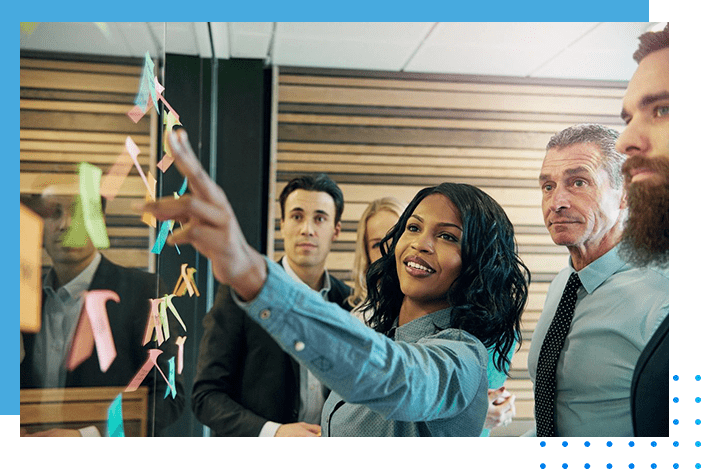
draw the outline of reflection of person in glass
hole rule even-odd
[[[189,243],[210,259],[217,280],[231,286],[241,305],[285,350],[310,369],[333,392],[325,404],[322,420],[322,436],[479,436],[487,413],[487,346],[495,345],[497,366],[503,369],[508,365],[507,353],[520,335],[518,322],[526,301],[529,274],[516,254],[513,227],[500,206],[483,192],[469,185],[445,184],[419,191],[387,238],[388,255],[372,266],[368,275],[369,301],[375,312],[370,321],[376,332],[349,315],[338,314],[339,307],[324,301],[310,289],[291,280],[278,265],[256,252],[245,240],[224,192],[207,176],[190,147],[183,130],[169,136],[177,167],[191,182],[192,195],[177,200],[170,198],[146,204],[144,209],[161,219],[173,219],[184,222],[168,242]]]
[[[148,356],[148,350],[142,343],[150,309],[149,299],[165,293],[164,289],[156,290],[157,276],[138,270],[115,265],[99,253],[89,238],[83,247],[69,247],[64,245],[63,238],[70,225],[75,196],[67,195],[31,195],[22,200],[44,219],[44,247],[52,262],[52,267],[43,281],[42,327],[38,334],[24,334],[23,338],[26,355],[20,366],[20,388],[54,388],[73,387],[126,386],[141,368]],[[83,304],[82,292],[101,289],[117,292],[120,302],[108,301],[106,307],[117,356],[105,373],[100,370],[96,348],[90,357],[72,371],[67,370],[65,364]],[[159,375],[154,387],[154,373],[149,373],[143,384],[150,388],[149,402],[153,402],[155,392],[155,434],[174,421],[182,411],[184,403],[180,378],[176,378],[176,398],[163,399],[167,385]],[[177,353],[176,334],[171,334],[171,338],[160,347],[164,352],[158,357],[158,366],[167,373],[168,359]],[[97,436],[95,426],[79,430],[54,430],[32,434],[36,436]],[[152,430],[154,409],[150,409],[147,432]]]

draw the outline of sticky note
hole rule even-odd
[[[180,188],[177,192],[178,196],[182,196],[185,192],[187,188],[188,182],[187,177],[185,177],[183,182]]]
[[[116,292],[109,290],[92,290],[84,293],[84,308],[87,312],[89,318],[97,352],[100,368],[103,373],[107,371],[117,355],[112,333],[106,309],[106,304],[108,300],[120,302],[120,297]]]
[[[166,242],[168,234],[172,229],[173,224],[174,224],[173,220],[167,220],[162,223],[157,237],[151,250],[151,252],[156,254],[160,254]]]
[[[168,385],[171,386],[170,382],[158,365],[157,362],[157,358],[163,351],[156,349],[150,349],[148,352],[148,358],[142,367],[132,379],[123,392],[132,392],[136,390],[154,366],[156,367]],[[172,392],[175,396],[175,391],[173,386]]]
[[[200,295],[193,277],[196,269],[187,267],[187,264],[181,264],[181,274],[176,283],[173,294],[176,296],[183,296],[187,290],[190,297],[194,295],[198,296]]]
[[[165,154],[164,154],[161,160],[157,163],[157,167],[163,172],[165,173],[167,170],[172,164],[174,162],[174,158],[172,157],[167,153]]]
[[[108,409],[107,422],[107,437],[125,437],[122,406],[122,393],[119,393],[110,405]]]
[[[184,343],[187,337],[184,336],[177,337],[175,342],[178,347],[178,368],[177,373],[181,375],[184,367]]]
[[[84,219],[82,199],[81,195],[77,194],[72,205],[73,211],[71,215],[71,224],[63,237],[62,241],[64,246],[73,247],[81,247],[87,244],[89,237]]]
[[[41,287],[43,219],[25,206],[20,203],[20,331],[36,333],[40,330],[41,323],[42,291]]]
[[[127,151],[123,151],[117,158],[115,162],[109,170],[102,180],[100,192],[102,196],[109,200],[114,199],[132,167],[134,163]]]
[[[66,362],[66,368],[70,371],[74,370],[92,355],[94,348],[94,340],[89,318],[84,307],[81,311],[72,342],[67,355]]]
[[[160,323],[163,333],[163,338],[166,342],[170,338],[169,323],[167,313],[167,303],[164,298],[159,304],[159,319]]]
[[[169,367],[169,372],[168,379],[169,385],[165,393],[164,398],[166,398],[170,393],[174,399],[176,397],[175,378],[175,357],[171,357],[168,361]],[[170,392],[172,388],[172,393]]]
[[[162,298],[158,298],[156,299],[149,299],[150,307],[149,317],[142,342],[142,345],[146,345],[150,340],[157,340],[159,346],[164,342],[163,332],[162,331],[159,310],[159,304],[165,300]]]
[[[109,241],[101,206],[100,192],[100,182],[102,171],[89,163],[81,162],[78,166],[80,191],[75,204],[75,211],[71,221],[71,225],[64,237],[64,245],[75,247],[84,246],[87,242],[87,235],[92,241],[93,245],[99,249],[109,248]]]
[[[148,173],[148,186],[149,190],[145,196],[145,201],[148,202],[156,199],[155,197],[151,197],[151,193],[155,194],[157,182],[153,176],[149,171]],[[157,227],[157,220],[152,214],[148,212],[144,212],[141,219],[146,224],[155,228]]]
[[[180,316],[172,301],[172,300],[175,295],[171,294],[167,294],[163,297],[164,301],[161,305],[164,309],[167,307],[178,321],[185,331],[187,330],[185,325]]]

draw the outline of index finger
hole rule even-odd
[[[174,162],[179,172],[184,176],[188,178],[188,183],[191,193],[198,197],[215,204],[228,203],[228,201],[218,186],[209,176],[200,163],[191,147],[186,131],[182,129],[178,129],[177,131],[168,133],[167,137],[173,154]]]

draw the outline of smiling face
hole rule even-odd
[[[625,214],[624,207],[623,189],[612,187],[610,178],[602,162],[603,155],[595,143],[579,143],[563,148],[553,148],[548,151],[544,160],[539,179],[542,192],[542,207],[545,224],[555,244],[567,246],[572,254],[573,262],[578,270],[607,252],[618,242]],[[579,260],[584,264],[578,268]]]
[[[463,225],[460,214],[454,204],[444,195],[436,193],[427,196],[418,204],[412,215],[408,218],[404,232],[398,240],[395,249],[396,268],[401,289],[404,296],[402,311],[407,307],[415,318],[448,307],[447,293],[450,287],[460,274],[462,267],[461,242]]]
[[[333,198],[327,192],[310,191],[299,189],[290,193],[285,203],[285,212],[280,226],[284,242],[285,255],[293,268],[298,267],[303,269],[310,268],[323,268],[330,250],[332,243],[338,236],[340,232],[340,223],[334,223],[335,209]]]
[[[390,229],[397,223],[399,216],[393,212],[386,210],[380,210],[366,220],[365,247],[368,259],[368,265],[381,258],[380,242]]]

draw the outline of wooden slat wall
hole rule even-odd
[[[92,163],[106,173],[119,155],[123,152],[126,137],[130,135],[140,149],[138,160],[144,171],[150,170],[155,177],[157,119],[152,119],[153,110],[135,124],[126,114],[134,106],[134,97],[138,91],[142,67],[138,59],[131,64],[105,62],[104,57],[98,62],[61,57],[34,57],[21,54],[20,67],[20,193],[39,193],[49,185],[62,185],[66,191],[69,185],[77,183],[77,164],[82,161]],[[134,166],[115,199],[107,202],[106,213],[107,229],[111,247],[101,252],[119,264],[153,271],[153,259],[149,251],[155,231],[146,225],[130,209],[131,201],[142,200],[147,190]],[[50,259],[44,254],[44,266],[50,265]]]
[[[626,82],[544,81],[480,77],[367,72],[314,69],[282,68],[276,72],[274,83],[272,173],[276,176],[275,197],[291,178],[303,173],[325,172],[339,184],[344,193],[346,206],[342,219],[343,231],[328,260],[328,268],[338,277],[350,282],[356,229],[359,218],[369,201],[387,195],[393,195],[408,202],[420,188],[446,181],[468,183],[483,189],[502,205],[515,226],[520,253],[532,273],[529,301],[521,323],[525,342],[514,357],[507,388],[517,394],[517,420],[508,427],[495,430],[493,436],[513,436],[521,434],[533,426],[533,392],[527,369],[527,359],[532,333],[543,305],[549,283],[568,260],[567,249],[554,245],[543,224],[537,179],[549,137],[571,124],[597,122],[621,130],[620,107]],[[275,198],[274,238],[269,243],[277,260],[284,252],[279,229],[280,209]]]

